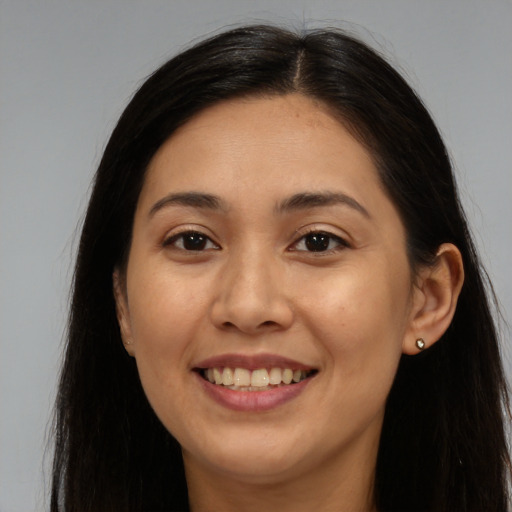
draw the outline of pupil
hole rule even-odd
[[[309,251],[318,252],[324,251],[328,249],[330,238],[327,234],[318,233],[317,234],[307,235],[305,242],[306,246]]]
[[[185,249],[190,250],[201,250],[205,247],[207,240],[205,236],[199,233],[189,233],[183,236],[183,244]]]

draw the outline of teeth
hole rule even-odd
[[[280,368],[273,368],[270,370],[269,377],[269,381],[271,385],[277,385],[281,383],[282,379],[282,372]]]
[[[228,367],[221,368],[217,367],[209,368],[202,373],[209,382],[235,389],[243,388],[250,391],[256,390],[271,389],[270,386],[288,385],[292,383],[297,383],[309,376],[310,371],[294,370],[287,368],[272,368],[269,370],[263,368],[251,371],[243,368],[237,368],[233,369]]]
[[[256,387],[263,387],[268,385],[269,383],[269,375],[266,369],[257,369],[259,370],[254,370],[251,375],[251,386]]]
[[[250,372],[249,370],[240,368],[236,368],[234,372],[234,385],[239,386],[249,386],[251,381],[251,377]]]
[[[293,372],[292,370],[287,368],[288,369],[284,369],[282,373],[282,380],[285,384],[289,384],[292,382],[293,378]]]
[[[233,371],[229,368],[224,368],[224,370],[222,376],[222,384],[226,386],[229,386],[234,384],[234,378]]]

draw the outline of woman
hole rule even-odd
[[[83,229],[76,268],[66,356],[58,395],[52,507],[53,511],[210,510],[376,510],[496,511],[507,509],[508,464],[502,410],[507,401],[496,333],[478,260],[459,203],[447,154],[438,132],[420,100],[392,68],[364,44],[337,31],[314,31],[299,35],[274,27],[251,26],[220,34],[173,58],[146,81],[127,107],[111,137],[98,170]]]

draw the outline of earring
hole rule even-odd
[[[415,343],[418,349],[421,351],[425,349],[426,344],[423,338],[418,338]]]

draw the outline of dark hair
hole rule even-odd
[[[388,399],[378,457],[374,494],[379,511],[504,511],[507,507],[509,461],[504,430],[504,409],[508,404],[495,326],[487,296],[490,294],[458,199],[450,162],[440,136],[424,105],[397,72],[365,44],[337,30],[314,30],[299,34],[268,26],[247,26],[217,35],[176,56],[155,72],[139,89],[122,115],[108,143],[97,172],[81,236],[75,272],[66,351],[56,406],[55,449],[51,511],[73,511],[187,510],[187,492],[180,447],[155,416],[142,390],[134,360],[127,355],[120,338],[112,289],[112,271],[126,261],[129,250],[134,213],[148,163],[162,143],[197,112],[222,100],[250,95],[271,96],[297,92],[325,103],[371,152],[386,190],[398,209],[406,229],[410,265],[431,263],[441,242],[452,242],[461,250],[466,278],[453,322],[440,341],[418,356],[403,356]]]

